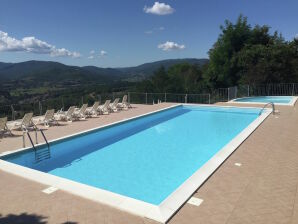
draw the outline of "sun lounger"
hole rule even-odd
[[[112,112],[117,112],[118,111],[117,106],[119,102],[120,99],[118,98],[116,98],[113,103],[110,103],[109,106],[109,110]]]
[[[96,115],[98,114],[97,110],[99,106],[99,101],[96,101],[93,105],[92,107],[88,107],[86,110],[86,116],[91,116]]]
[[[33,114],[34,113],[26,113],[23,118],[22,121],[18,122],[14,124],[14,128],[21,129],[24,131],[24,130],[28,130],[33,128],[37,128],[36,127],[32,120]]]
[[[67,121],[72,122],[72,117],[75,110],[75,106],[70,106],[72,107],[69,107],[68,111],[59,111],[55,116],[55,118],[59,120],[63,120]]]
[[[121,109],[128,110],[126,109],[131,108],[131,106],[127,101],[127,95],[124,95],[121,103],[118,103],[117,107]]]
[[[54,109],[50,109],[52,110],[47,110],[44,116],[40,122],[45,126],[47,127],[51,125],[49,124],[53,124],[58,125],[58,120],[56,120],[54,114],[55,116],[55,112]]]
[[[88,106],[88,104],[83,104],[81,108],[74,111],[73,115],[72,115],[74,119],[78,119],[82,118],[80,119],[85,119],[86,116],[85,115],[86,110]]]
[[[102,114],[109,114],[109,110],[110,100],[106,100],[105,104],[98,107],[97,111]]]
[[[5,133],[10,133],[8,134],[12,135],[11,131],[7,126],[7,117],[2,117],[4,118],[0,118],[0,133],[2,137]]]

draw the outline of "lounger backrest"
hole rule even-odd
[[[84,114],[88,106],[88,104],[83,104],[79,111],[80,114]]]
[[[117,104],[118,104],[120,99],[118,98],[116,98],[113,103],[112,106],[113,107],[117,106]]]
[[[111,100],[106,100],[105,104],[104,104],[103,108],[108,108],[109,104],[110,104]]]
[[[127,95],[124,95],[122,101],[122,102],[124,105],[127,101]]]
[[[49,120],[53,119],[55,111],[54,113],[54,109],[50,109],[52,110],[47,110],[45,114],[44,120],[48,121]]]
[[[96,111],[99,106],[99,101],[96,101],[93,106],[92,109],[93,110],[95,110]]]
[[[7,121],[7,117],[2,117],[4,118],[0,118],[0,130],[5,130]]]
[[[32,119],[33,115],[33,113],[26,113],[23,118],[22,122],[22,126],[27,127],[29,127],[31,124]]]
[[[75,108],[75,106],[71,106],[71,108],[70,106],[66,114],[67,117],[71,117],[74,112]]]

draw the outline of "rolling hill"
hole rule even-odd
[[[76,66],[71,66],[56,62],[48,61],[29,61],[17,63],[6,63],[0,62],[0,80],[3,82],[11,80],[18,80],[27,79],[39,81],[61,81],[70,80],[85,81],[104,82],[125,80],[136,77],[143,79],[151,76],[159,67],[164,66],[166,69],[175,64],[182,63],[186,63],[202,65],[208,62],[208,59],[168,59],[170,60],[165,60],[148,63],[133,67],[115,68],[102,68],[94,66],[86,66],[82,67]]]
[[[152,75],[156,70],[162,66],[164,66],[166,70],[167,69],[172,66],[176,64],[184,63],[195,64],[201,66],[205,64],[210,60],[206,59],[199,59],[191,58],[188,58],[184,59],[172,59],[164,60],[148,63],[143,64],[135,67],[117,68],[120,71],[124,74],[129,76],[131,77],[138,76],[144,78],[146,78]]]

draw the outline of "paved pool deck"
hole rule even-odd
[[[276,115],[270,115],[238,148],[193,195],[205,201],[198,207],[187,203],[173,216],[169,223],[201,223],[205,224],[214,223],[244,224],[249,223],[285,223],[293,224],[298,223],[298,112],[298,103],[294,107],[284,106],[276,106],[280,113]],[[59,190],[49,195],[42,192],[47,186],[16,176],[0,171],[0,224],[5,223],[51,223],[56,224],[93,223],[120,224],[156,223],[155,221],[132,215],[104,205]],[[168,102],[156,105],[134,105],[133,109],[76,122],[68,123],[61,123],[61,126],[50,128],[44,132],[49,139],[53,139],[135,116],[173,105]],[[0,153],[22,147],[22,137],[21,132],[14,132],[15,136],[0,139]],[[241,163],[241,166],[236,166],[235,163]],[[254,106],[242,104],[238,106]],[[230,105],[225,102],[220,105]],[[236,106],[233,102],[232,106]]]

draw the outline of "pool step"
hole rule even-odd
[[[35,130],[37,133],[38,129],[41,133],[47,145],[47,148],[43,148],[39,149],[34,146],[32,139],[28,131],[27,129],[26,131],[27,135],[31,143],[35,153],[35,163],[38,163],[47,159],[50,159],[51,157],[50,150],[50,146],[42,130],[37,128]]]
[[[38,163],[44,160],[52,158],[51,157],[51,156],[49,148],[45,148],[43,149],[39,149],[35,150],[35,163]]]

